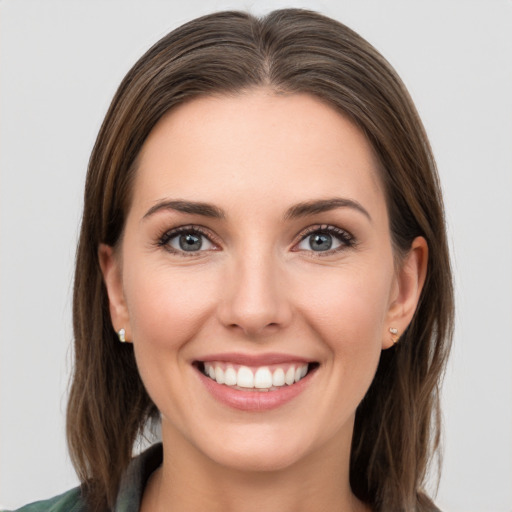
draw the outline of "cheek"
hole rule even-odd
[[[300,308],[313,331],[318,333],[330,350],[333,360],[341,360],[346,367],[349,360],[355,365],[363,365],[368,358],[371,367],[378,360],[382,344],[382,335],[389,306],[392,270],[392,263],[357,268],[335,269],[329,273],[328,278],[321,279],[317,276],[311,276],[302,288],[302,292],[296,289],[296,296],[302,297]],[[385,271],[389,267],[391,271]]]
[[[190,340],[210,315],[214,302],[214,283],[200,272],[177,271],[169,268],[164,265],[156,265],[152,267],[144,267],[143,271],[127,272],[125,279],[125,292],[133,337],[137,345],[159,348],[176,349]]]
[[[194,338],[211,316],[214,305],[215,286],[212,280],[198,272],[177,271],[166,266],[159,264],[152,266],[135,267],[133,272],[127,264],[125,276],[125,288],[136,361],[141,378],[149,394],[159,410],[173,417],[178,423],[187,415],[182,403],[189,405],[193,403],[194,397],[184,384],[190,376],[191,367],[187,355]]]

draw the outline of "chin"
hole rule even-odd
[[[251,443],[251,446],[238,446],[222,447],[217,451],[210,453],[210,458],[219,465],[240,472],[271,472],[282,471],[295,465],[308,454],[301,451],[282,446],[277,446],[273,443]]]
[[[314,429],[308,429],[304,424],[299,429],[294,421],[294,426],[289,423],[285,425],[277,425],[256,423],[248,425],[231,426],[224,430],[223,435],[208,438],[202,435],[197,438],[199,442],[195,443],[195,448],[209,459],[220,466],[243,472],[272,472],[284,470],[292,467],[307,459],[312,452],[316,453],[328,441],[321,436],[315,435]]]

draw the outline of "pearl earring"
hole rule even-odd
[[[124,343],[126,342],[125,335],[125,330],[126,329],[122,328],[117,332],[118,337],[120,342]]]
[[[390,327],[389,330],[392,336],[393,345],[395,345],[397,342],[399,338],[398,335],[398,329],[394,328],[395,327]]]

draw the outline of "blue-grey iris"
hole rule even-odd
[[[184,234],[179,237],[179,245],[182,250],[187,251],[196,251],[201,249],[202,245],[202,240],[201,236],[196,235],[188,233],[190,234]]]
[[[317,251],[325,251],[329,250],[332,246],[332,235],[319,233],[317,234],[311,235],[310,239],[309,244],[312,250]]]

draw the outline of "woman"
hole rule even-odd
[[[242,13],[220,13],[194,20],[164,37],[140,59],[123,81],[106,116],[90,160],[76,270],[74,300],[75,370],[68,408],[68,442],[82,487],[29,510],[175,510],[367,510],[437,510],[422,489],[427,467],[439,443],[438,387],[449,349],[453,309],[451,279],[441,199],[435,166],[424,130],[406,90],[389,65],[369,44],[340,23],[307,11],[283,9],[260,20]],[[162,442],[131,461],[134,442],[152,420],[161,420]]]

